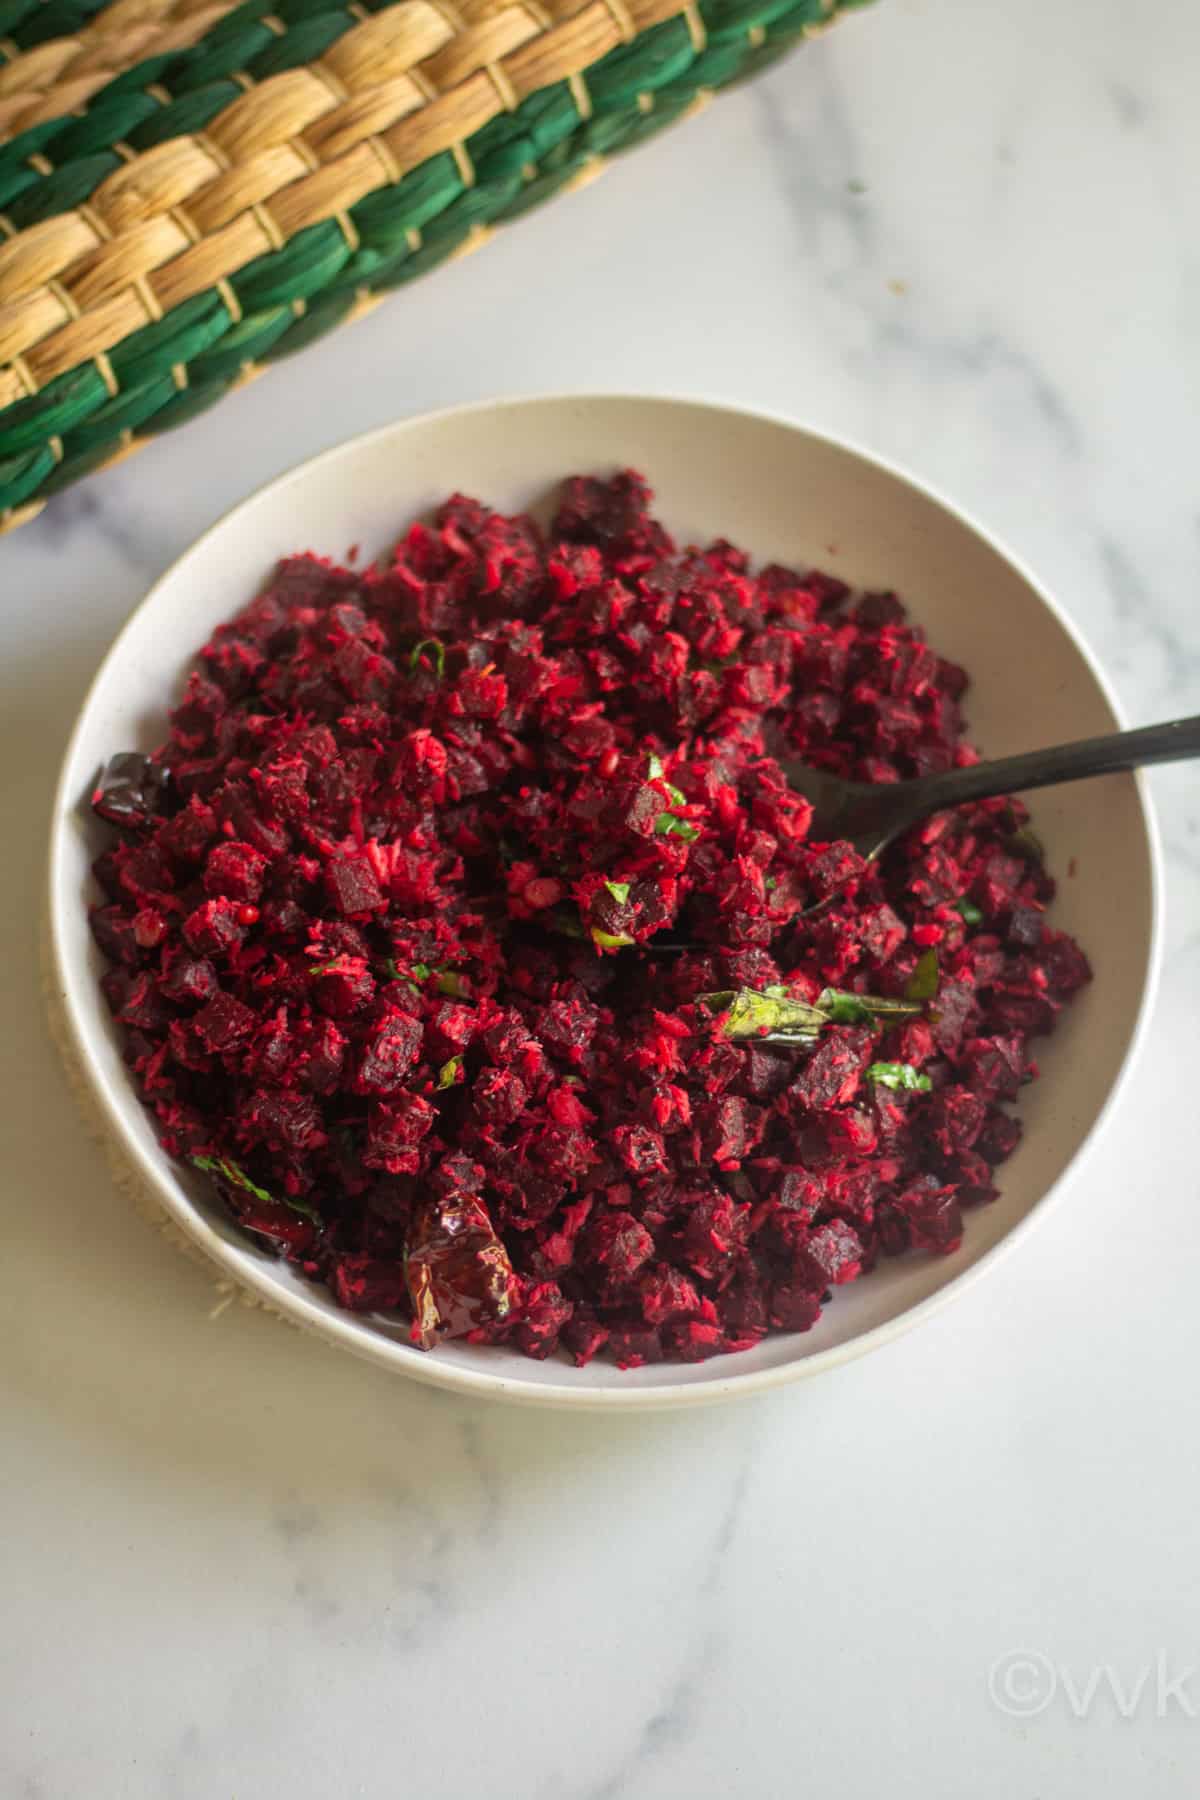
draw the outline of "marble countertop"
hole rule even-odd
[[[1099,1158],[1020,1252],[922,1330],[839,1373],[730,1409],[618,1420],[480,1408],[386,1377],[237,1306],[212,1319],[213,1281],[139,1221],[115,1190],[75,1113],[41,1021],[35,953],[44,830],[56,762],[91,671],[146,584],[233,501],[297,459],[389,418],[467,397],[584,386],[692,391],[783,410],[910,464],[1019,549],[1099,652],[1131,722],[1200,711],[1200,238],[1195,225],[1200,11],[1164,0],[1142,30],[1121,0],[883,0],[780,68],[392,303],[124,467],[75,490],[0,548],[0,789],[8,843],[0,920],[6,981],[0,1035],[5,1223],[0,1287],[4,1628],[0,1638],[0,1795],[5,1800],[325,1800],[417,1794],[428,1800],[708,1800],[719,1795],[1064,1796],[1190,1793],[1200,1735],[1200,1454],[1193,1387],[1200,1356],[1200,1199],[1190,1127],[1200,974],[1200,806],[1192,770],[1154,775],[1168,867],[1165,977],[1147,1049]]]

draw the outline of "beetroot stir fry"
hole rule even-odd
[[[113,757],[92,799],[115,836],[95,866],[105,898],[91,914],[128,1063],[169,1153],[208,1173],[237,1224],[329,1288],[340,1306],[402,1319],[417,1346],[456,1336],[586,1363],[601,1352],[623,1367],[746,1349],[771,1332],[810,1329],[836,1286],[860,1277],[884,1254],[954,1251],[967,1208],[995,1198],[994,1170],[1016,1147],[1021,1127],[1007,1106],[1036,1071],[1028,1049],[1090,975],[1084,955],[1044,914],[1054,889],[1017,801],[988,801],[935,817],[869,866],[846,844],[811,841],[809,805],[782,780],[776,754],[883,783],[975,759],[961,732],[965,672],[935,654],[892,593],[854,594],[830,575],[751,565],[729,542],[680,550],[650,514],[648,486],[630,473],[568,481],[549,533],[457,494],[370,573],[297,555],[203,648],[161,750]]]

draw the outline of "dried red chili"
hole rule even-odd
[[[855,595],[827,574],[751,566],[729,543],[679,550],[649,514],[646,484],[633,473],[569,482],[549,533],[456,495],[371,573],[295,556],[203,649],[160,751],[113,758],[92,799],[117,836],[98,861],[93,931],[110,964],[103,989],[125,1035],[126,1058],[168,1150],[207,1171],[236,1219],[356,1310],[400,1312],[423,1346],[444,1334],[629,1365],[743,1349],[773,1330],[808,1330],[834,1286],[859,1278],[884,1253],[957,1248],[964,1207],[994,1198],[993,1170],[1017,1145],[1020,1123],[1004,1109],[1033,1072],[1026,1048],[1090,975],[1083,953],[1044,916],[1054,890],[1016,801],[987,802],[930,820],[869,867],[846,845],[809,841],[810,807],[784,783],[773,754],[785,750],[842,773],[885,782],[971,760],[959,713],[967,675],[932,652],[893,594]]]

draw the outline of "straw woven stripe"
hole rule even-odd
[[[0,67],[0,132],[6,100],[23,95],[37,114],[0,153],[0,528],[20,522],[51,493],[157,432],[184,422],[229,390],[452,255],[474,248],[499,224],[598,172],[607,156],[631,147],[762,65],[855,0],[436,0],[407,0],[317,13],[312,0],[245,0],[235,10],[208,0],[119,0],[65,39],[44,41]],[[104,85],[90,87],[80,117],[47,117],[58,96],[103,66]],[[51,69],[52,93],[35,85]]]

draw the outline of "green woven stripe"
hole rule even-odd
[[[0,37],[10,39],[22,52],[58,37],[72,36],[88,25],[107,0],[45,0],[0,0]],[[10,59],[0,52],[0,67]]]
[[[73,116],[34,126],[0,149],[0,209],[6,209],[12,196],[46,180],[65,176],[63,165],[105,150],[121,140],[142,151],[176,136],[204,130],[242,91],[232,77],[242,72],[259,81],[321,54],[356,22],[350,13],[323,0],[245,0],[194,47],[147,60],[117,77],[92,97],[81,119]],[[798,28],[823,16],[821,0],[710,0],[700,8],[712,44],[734,36],[744,45],[748,32],[789,16]],[[602,81],[610,77],[618,90],[625,74],[648,67],[647,58],[674,50],[681,58],[687,54],[680,37],[683,21],[675,20],[644,34],[594,67]],[[47,178],[28,168],[28,157],[36,153],[53,162],[59,175]],[[290,26],[282,38],[259,22],[269,12]],[[170,103],[145,91],[152,85],[172,95]],[[35,211],[29,220],[51,216],[51,212],[30,201]],[[384,10],[398,0],[376,0],[371,12]],[[56,202],[51,210],[64,210],[76,201]],[[838,0],[839,5],[861,4],[864,0]]]
[[[447,152],[430,159],[398,183],[367,195],[351,212],[356,244],[333,219],[311,227],[230,277],[242,318],[238,320],[216,290],[192,299],[126,339],[109,357],[120,390],[115,398],[92,366],[72,371],[0,414],[0,512],[55,491],[98,465],[128,434],[173,429],[220,399],[247,366],[267,364],[303,348],[346,318],[362,292],[382,293],[412,281],[450,256],[478,226],[508,222],[554,194],[593,158],[631,149],[687,111],[698,93],[742,79],[779,55],[825,14],[817,0],[700,0],[708,41],[698,54],[683,18],[672,19],[613,51],[585,73],[594,113],[585,121],[566,82],[544,89],[482,128],[466,143],[476,180],[466,188],[457,160]],[[20,161],[0,152],[0,204],[20,226],[84,199],[119,160],[90,137],[120,117],[133,119],[129,139],[141,146],[178,131],[183,112],[196,130],[241,91],[228,78],[231,54],[258,42],[258,19],[270,0],[249,0],[183,59],[171,104],[145,110],[146,97],[129,75],[108,86],[84,118],[68,121],[59,144],[75,154],[63,166],[22,186]],[[275,57],[275,68],[293,66],[290,40],[301,31],[307,60],[348,28],[350,14],[305,0],[285,0],[294,28],[254,54]],[[198,68],[207,78],[192,91],[177,91]],[[181,389],[174,373],[187,370],[187,386]]]
[[[175,138],[204,131],[216,116],[243,93],[234,81],[221,81],[183,95],[169,106],[165,106],[132,131],[128,141],[135,150],[144,151]]]
[[[0,202],[12,223],[21,229],[73,208],[88,199],[98,185],[121,164],[121,159],[114,150],[74,161],[37,182],[33,187],[24,182],[16,193],[7,192]]]
[[[32,154],[47,156],[56,166],[125,140],[140,149],[205,126],[243,90],[229,78],[243,73],[258,81],[317,59],[358,22],[353,14],[324,0],[286,0],[274,7],[269,0],[249,0],[226,15],[197,45],[147,59],[115,77],[91,97],[82,115],[73,114],[31,127],[0,148],[0,192],[5,169],[25,165]],[[164,88],[178,103],[206,88],[213,91],[202,108],[178,107],[146,91],[151,85]],[[268,13],[290,27],[283,36],[259,21]],[[155,129],[152,121],[161,115],[162,123]]]
[[[110,362],[120,387],[135,386],[169,372],[179,365],[187,366],[193,358],[215,345],[233,325],[233,319],[221,296],[214,291],[190,299],[155,322],[128,337],[110,353]],[[0,422],[0,449],[3,445],[2,420]]]
[[[91,364],[69,371],[48,384],[37,394],[8,406],[0,417],[0,457],[9,457],[46,443],[48,439],[83,423],[105,402],[108,391],[98,371]]]

